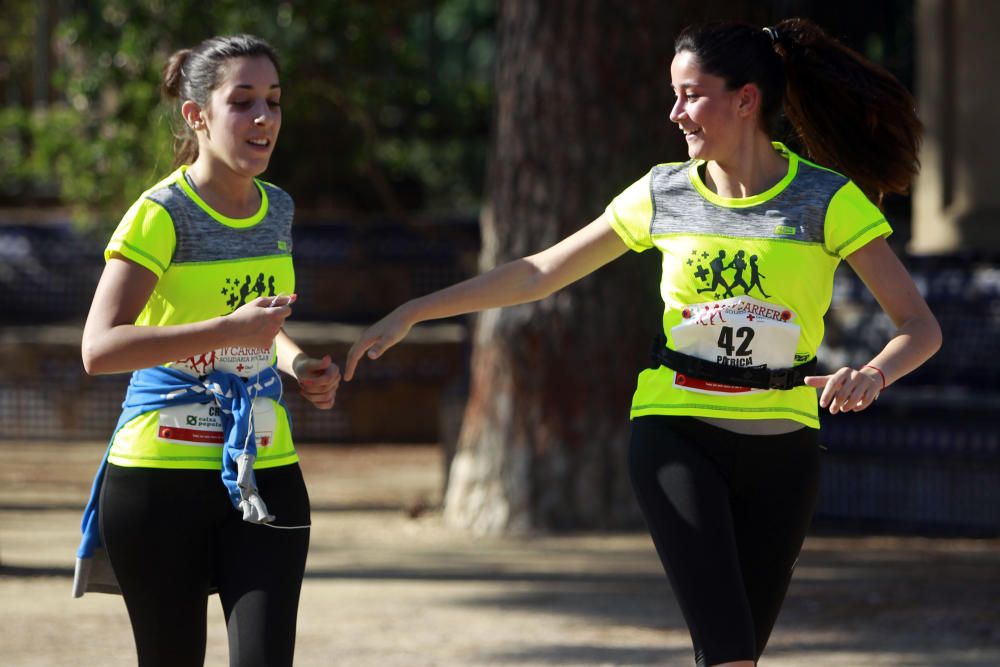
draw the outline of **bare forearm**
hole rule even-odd
[[[877,238],[848,256],[847,261],[862,279],[882,308],[897,327],[896,333],[882,350],[868,364],[881,370],[886,387],[918,367],[933,355],[940,348],[942,336],[939,324],[902,263],[888,245],[884,238]],[[873,371],[864,368],[863,373],[871,375]]]
[[[939,350],[942,340],[941,331],[936,319],[929,313],[924,316],[914,318],[900,326],[895,334],[881,351],[868,363],[882,371],[885,377],[885,385],[888,386],[919,367]]]
[[[275,342],[277,361],[277,366],[279,370],[295,378],[294,363],[299,356],[304,354],[303,350],[292,340],[283,329],[275,338]]]
[[[467,313],[525,303],[541,299],[580,279],[625,253],[628,249],[602,216],[572,235],[540,253],[503,264],[488,272],[455,285],[405,303],[367,329],[349,350],[344,375],[344,380],[351,381],[358,362],[363,355],[375,359],[403,339],[415,324],[427,320],[445,318]]]
[[[546,297],[552,292],[545,283],[544,277],[535,265],[524,259],[519,259],[499,266],[488,272],[425,296],[414,299],[401,306],[400,310],[411,324],[428,320],[445,318],[478,311],[530,302]]]
[[[555,245],[536,254],[505,263],[488,272],[408,303],[400,308],[410,325],[426,320],[444,318],[471,312],[520,304],[542,299],[582,278],[627,252],[627,248],[602,216]]]
[[[226,329],[222,317],[195,323],[167,326],[151,326],[119,325],[99,332],[84,331],[82,346],[82,356],[86,371],[92,375],[125,372],[150,367],[200,354],[227,344]]]
[[[108,262],[98,284],[84,329],[81,350],[84,367],[89,374],[105,374],[132,371],[198,355],[227,345],[269,349],[291,310],[295,297],[259,297],[241,306],[231,313],[192,323],[158,326],[134,326],[159,279],[154,273],[131,262],[113,257]]]

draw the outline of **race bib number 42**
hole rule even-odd
[[[724,365],[740,368],[787,368],[792,367],[801,329],[795,322],[796,314],[786,308],[745,296],[741,296],[717,301],[688,305],[682,308],[682,321],[670,330],[674,349],[694,357]],[[674,385],[685,390],[716,394],[750,393],[762,390],[697,379],[676,372]]]

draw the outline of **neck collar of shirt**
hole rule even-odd
[[[755,206],[774,198],[784,190],[794,179],[797,173],[799,161],[798,156],[780,142],[771,142],[777,152],[788,161],[788,167],[785,175],[774,185],[763,192],[749,197],[739,198],[733,198],[721,197],[710,189],[701,178],[700,167],[705,164],[705,160],[694,160],[689,169],[689,177],[694,188],[707,200],[717,205],[728,208],[745,208]]]

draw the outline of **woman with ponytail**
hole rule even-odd
[[[834,414],[864,410],[896,381],[928,359],[941,344],[939,324],[885,240],[892,230],[877,206],[886,192],[905,192],[916,173],[920,127],[910,95],[894,78],[804,20],[794,18],[767,29],[732,23],[689,27],[677,38],[669,77],[677,100],[669,116],[686,138],[689,161],[659,165],[619,195],[596,220],[554,246],[403,305],[366,330],[348,353],[344,379],[350,380],[361,357],[378,358],[420,321],[542,299],[631,250],[662,252],[663,326],[650,368],[640,373],[631,411],[630,473],[637,498],[690,630],[698,666],[751,667],[760,658],[777,617],[816,502],[819,470],[818,408]],[[898,329],[876,357],[817,376],[815,354],[823,336],[823,316],[831,301],[834,270],[843,259],[859,274]],[[783,109],[807,151],[802,157],[770,137]]]
[[[277,59],[271,47],[256,37],[241,35],[213,38],[173,54],[164,69],[162,92],[178,102],[181,121],[175,171],[142,194],[126,213],[105,250],[106,264],[87,318],[82,341],[83,364],[89,374],[132,372],[123,407],[85,511],[73,595],[96,591],[122,594],[129,614],[140,666],[202,666],[205,655],[207,598],[218,592],[228,627],[230,665],[292,665],[297,610],[309,539],[310,506],[292,439],[279,370],[294,380],[305,398],[321,410],[332,407],[340,375],[330,357],[310,358],[281,330],[295,300],[291,229],[294,203],[285,191],[257,178],[267,167],[281,127],[280,88]]]

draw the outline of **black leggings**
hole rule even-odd
[[[129,468],[108,464],[100,499],[101,536],[125,600],[135,639],[140,666],[200,667],[205,661],[207,602],[210,592],[218,591],[226,619],[231,667],[292,665],[297,610],[309,539],[309,528],[287,530],[247,523],[231,503],[218,471]],[[298,464],[255,471],[260,493],[278,526],[307,526],[310,522],[309,500]]]
[[[741,435],[686,417],[648,416],[633,420],[629,462],[631,480],[656,548],[690,630],[699,667],[732,661],[760,659],[776,620],[815,507],[819,481],[818,431],[808,428],[773,436]]]

